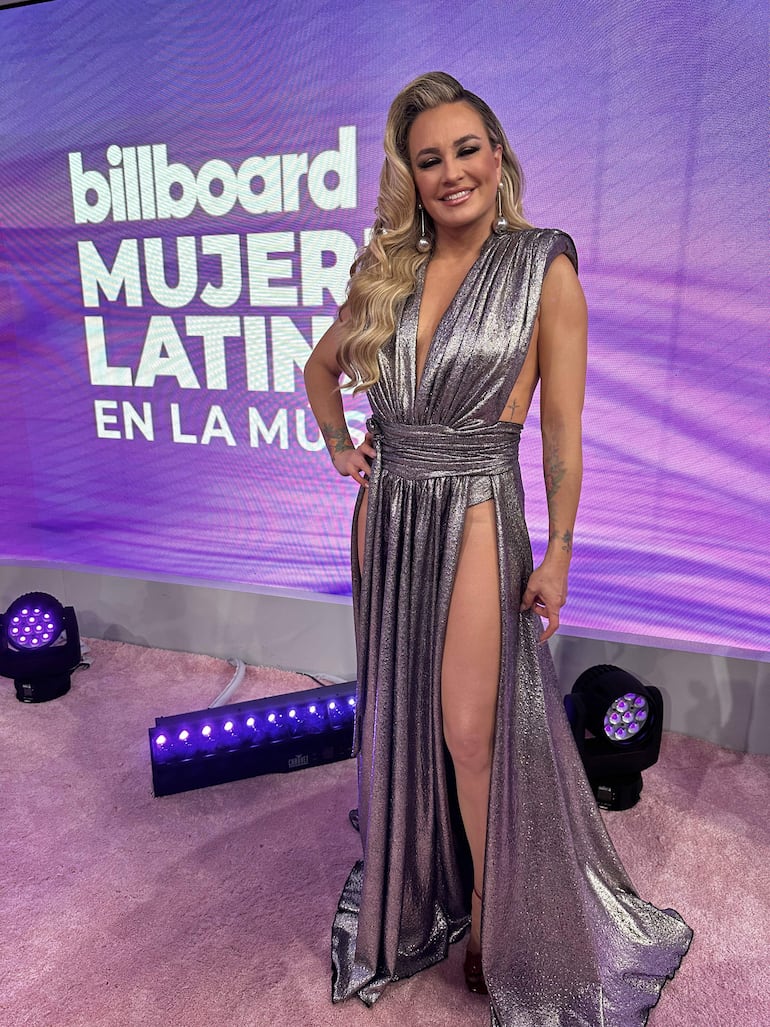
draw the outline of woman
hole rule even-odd
[[[353,529],[353,577],[358,663],[359,814],[364,857],[353,869],[343,891],[333,929],[333,1000],[356,996],[371,1005],[388,982],[406,977],[446,957],[448,945],[470,930],[464,972],[469,989],[490,994],[493,1025],[641,1025],[689,945],[691,933],[677,913],[647,905],[637,897],[603,827],[573,742],[545,641],[557,628],[564,601],[581,477],[580,420],[585,376],[586,312],[572,239],[558,231],[533,229],[522,217],[520,168],[494,113],[446,73],[432,73],[416,79],[394,100],[388,119],[377,216],[372,239],[353,266],[348,301],[305,367],[308,396],[337,470],[361,485]],[[533,572],[517,457],[518,439],[539,379],[549,535],[545,559]],[[354,448],[346,427],[338,384],[343,373],[368,394],[374,414],[364,443]]]

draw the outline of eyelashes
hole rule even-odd
[[[418,162],[418,167],[423,170],[425,170],[435,166],[440,162],[440,158],[436,157],[430,157]],[[466,157],[471,156],[479,152],[480,148],[479,146],[467,146],[461,148],[458,152],[457,157]]]

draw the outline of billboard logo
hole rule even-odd
[[[81,151],[68,153],[70,179],[74,217],[76,224],[100,223],[110,218],[115,222],[181,219],[190,216],[198,206],[209,215],[219,217],[228,214],[237,203],[248,213],[255,214],[288,212],[300,210],[300,183],[305,178],[310,199],[320,210],[353,209],[357,203],[356,130],[354,126],[341,126],[338,131],[338,148],[321,151],[311,160],[306,152],[247,157],[236,169],[223,159],[214,158],[207,161],[196,171],[181,162],[169,162],[166,143],[123,147],[113,144],[106,149],[107,172],[84,168]]]

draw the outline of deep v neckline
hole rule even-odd
[[[414,407],[423,388],[435,349],[437,339],[448,316],[453,310],[461,296],[465,291],[471,276],[490,246],[492,240],[497,237],[491,233],[482,245],[478,255],[467,270],[443,313],[438,321],[428,344],[421,373],[417,376],[417,350],[419,331],[420,314],[428,265],[428,261],[419,268],[415,293],[415,312],[413,337],[409,339],[411,360],[413,405]]]

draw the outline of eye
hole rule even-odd
[[[467,146],[462,148],[459,152],[459,156],[469,156],[474,154],[478,152],[480,148],[477,144],[474,146]]]
[[[432,157],[419,162],[418,163],[418,167],[421,169],[426,169],[431,167],[438,163],[438,158]]]

